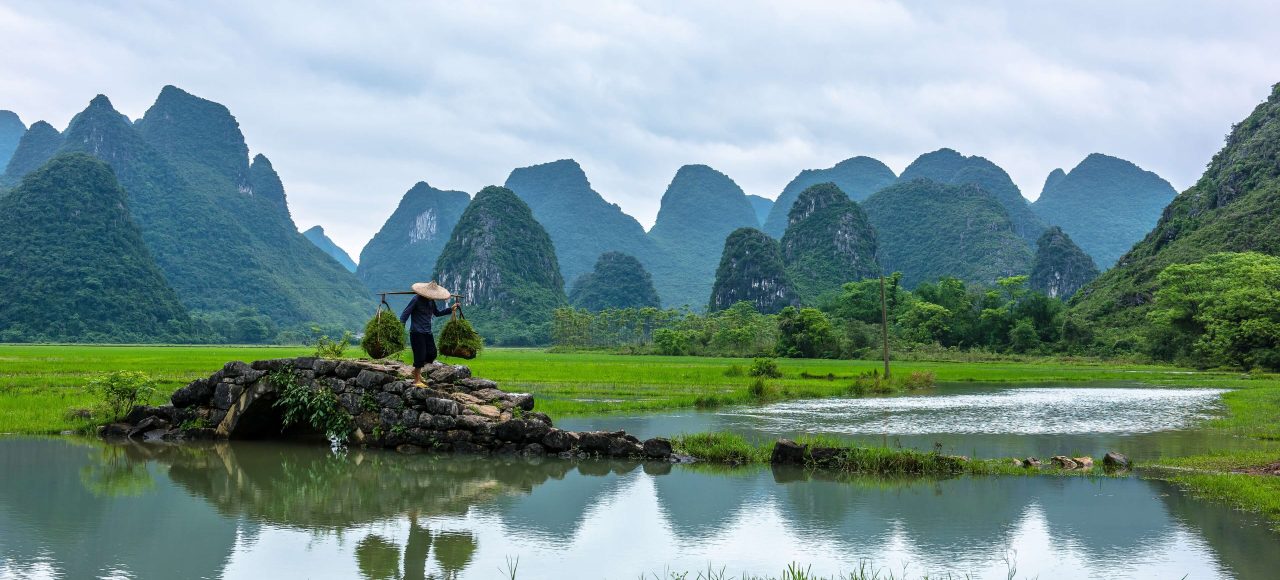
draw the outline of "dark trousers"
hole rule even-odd
[[[413,367],[419,369],[426,365],[435,361],[437,357],[437,350],[432,333],[426,333],[414,332],[410,331],[410,340],[413,356]]]

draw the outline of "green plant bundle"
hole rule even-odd
[[[378,311],[366,324],[361,346],[370,357],[376,359],[381,359],[403,351],[405,347],[405,327],[390,309],[379,307]]]
[[[483,348],[483,339],[465,318],[459,317],[450,320],[445,326],[441,334],[439,344],[439,351],[442,355],[469,359],[474,359]]]

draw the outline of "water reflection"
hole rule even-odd
[[[790,560],[812,563],[814,572],[850,571],[864,558],[899,573],[905,565],[912,576],[947,572],[1004,578],[1013,564],[1019,577],[1264,577],[1280,567],[1279,538],[1259,519],[1193,499],[1164,484],[1139,480],[1026,477],[893,480],[828,477],[793,469],[736,469],[614,461],[573,463],[556,460],[488,459],[355,451],[337,457],[320,448],[252,443],[197,446],[115,446],[64,440],[0,439],[0,577],[260,578],[266,576],[390,579],[494,577],[515,557],[522,578],[628,576],[664,569],[704,569],[709,561],[731,570],[775,573]]]
[[[1252,445],[1248,442],[1225,434],[1192,429],[1199,422],[1219,414],[1221,390],[1160,388],[1134,384],[1090,384],[1050,383],[1014,386],[985,383],[948,383],[924,392],[893,396],[789,401],[757,407],[730,408],[711,411],[677,411],[624,417],[570,418],[557,422],[560,427],[573,430],[624,429],[642,438],[706,431],[729,431],[764,439],[812,434],[830,435],[865,444],[898,446],[930,451],[940,444],[944,452],[982,457],[1043,457],[1062,454],[1099,456],[1117,449],[1138,460],[1174,455],[1188,455]]]

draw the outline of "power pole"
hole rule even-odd
[[[884,377],[887,382],[890,378],[889,349],[887,327],[887,306],[885,294],[885,279],[882,273],[880,277],[880,294],[882,310],[882,337],[884,365]]]

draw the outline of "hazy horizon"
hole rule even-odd
[[[1007,170],[1028,199],[1035,199],[1049,170],[1070,169],[1092,151],[1124,158],[1161,175],[1181,191],[1194,182],[1233,124],[1246,116],[1280,78],[1280,39],[1269,29],[1280,8],[1265,2],[1078,4],[1029,9],[984,2],[911,5],[888,1],[755,3],[716,7],[672,3],[508,4],[399,3],[318,8],[249,2],[111,7],[54,1],[28,5],[0,0],[0,70],[7,81],[0,108],[16,111],[27,125],[43,119],[60,129],[97,94],[106,94],[122,113],[137,119],[167,83],[227,106],[239,121],[252,152],[268,155],[283,179],[299,230],[318,225],[354,259],[415,181],[474,193],[487,184],[502,184],[511,169],[569,157],[579,160],[596,190],[650,228],[667,184],[681,165],[705,163],[731,176],[747,193],[774,198],[797,173],[859,155],[875,157],[899,173],[918,155],[944,147],[986,157]]]

